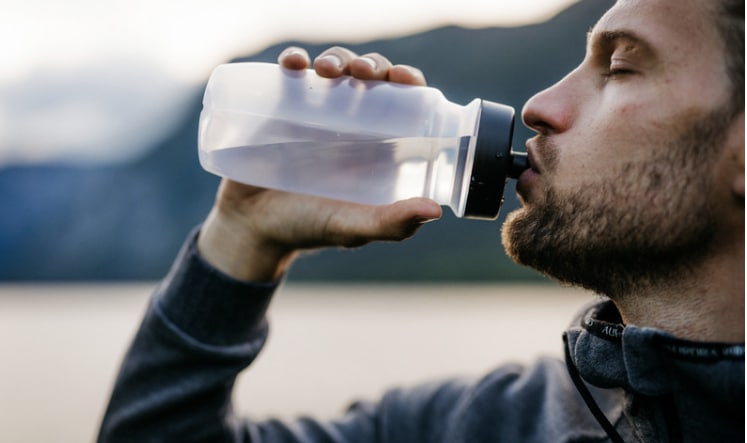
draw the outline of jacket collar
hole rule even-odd
[[[571,357],[582,377],[588,382],[602,388],[621,387],[629,391],[649,396],[663,396],[687,387],[695,381],[701,385],[697,387],[702,393],[724,401],[744,402],[744,344],[698,342],[680,339],[657,329],[623,324],[620,315],[612,301],[604,299],[583,310],[568,330],[567,334]]]

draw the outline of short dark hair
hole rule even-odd
[[[727,67],[731,83],[733,96],[732,104],[734,115],[744,110],[745,94],[744,80],[745,54],[745,38],[744,22],[745,4],[744,0],[720,0],[715,13],[715,20],[716,26],[724,42]]]

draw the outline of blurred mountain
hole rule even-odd
[[[164,275],[188,232],[204,218],[212,203],[218,179],[202,170],[197,159],[196,137],[202,90],[192,97],[187,119],[169,136],[157,142],[145,157],[118,166],[80,167],[58,165],[5,167],[0,172],[0,280],[97,280],[158,279]],[[513,28],[470,29],[447,27],[400,38],[359,44],[339,42],[311,45],[300,42],[286,42],[236,61],[275,61],[278,53],[288,45],[305,46],[313,56],[334,43],[346,46],[359,53],[380,52],[395,62],[416,65],[425,72],[430,85],[442,90],[451,101],[464,104],[477,97],[513,105],[518,110],[532,94],[552,84],[578,64],[584,55],[586,32],[614,1],[610,0],[582,0],[545,23]],[[444,220],[426,225],[416,237],[399,244],[377,244],[350,251],[325,250],[299,261],[290,272],[291,280],[507,280],[540,279],[537,275],[508,261],[500,242],[500,227],[506,213],[517,206],[512,184],[508,186],[501,218],[496,222],[463,220],[453,217],[446,208]],[[514,144],[519,150],[531,133],[518,123]]]

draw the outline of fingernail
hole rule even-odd
[[[289,47],[284,50],[280,55],[281,58],[290,56],[295,55],[302,55],[303,51],[299,48],[295,47]]]
[[[333,54],[329,54],[323,56],[318,59],[318,61],[324,61],[330,63],[336,67],[338,69],[342,69],[342,59],[339,57]]]
[[[373,71],[376,71],[378,67],[378,66],[375,60],[371,58],[367,57],[360,57],[360,60],[364,62],[370,66]]]

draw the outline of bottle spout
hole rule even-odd
[[[527,169],[529,169],[528,157],[526,153],[516,152],[511,151],[511,161],[508,172],[508,177],[511,178],[516,179]]]

